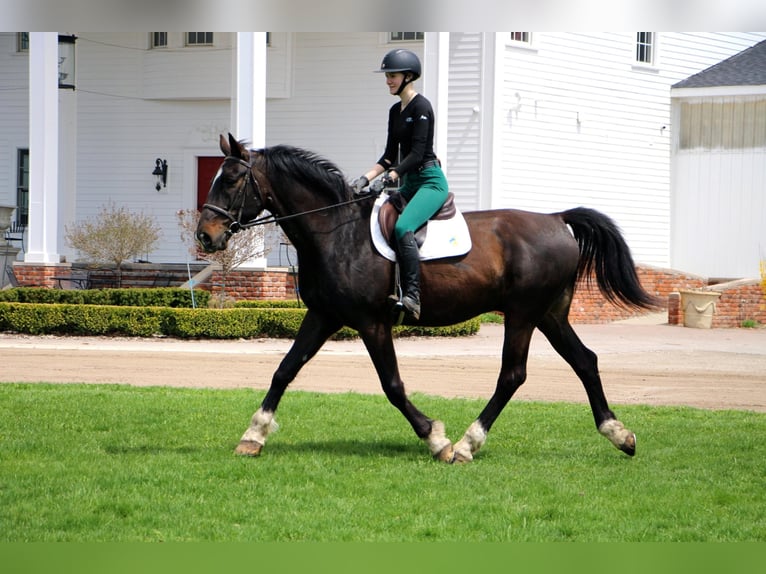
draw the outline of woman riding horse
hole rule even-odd
[[[225,249],[230,235],[246,227],[277,221],[298,252],[300,291],[308,309],[292,346],[272,376],[271,384],[235,452],[257,457],[274,427],[274,416],[288,385],[329,338],[345,324],[358,332],[368,352],[387,398],[403,415],[434,457],[445,462],[468,462],[481,447],[494,423],[517,389],[524,383],[530,342],[535,329],[539,329],[582,381],[598,431],[628,456],[635,454],[635,435],[616,418],[605,397],[595,354],[580,341],[567,318],[578,279],[593,277],[606,299],[626,307],[651,308],[658,302],[641,287],[629,249],[614,221],[598,211],[581,207],[550,214],[503,209],[464,213],[474,248],[462,256],[424,262],[421,274],[421,325],[451,325],[493,310],[504,314],[504,337],[501,366],[492,398],[454,446],[445,433],[444,424],[425,415],[409,399],[399,372],[392,333],[393,319],[386,304],[394,278],[394,264],[377,252],[371,242],[370,223],[372,200],[355,197],[337,166],[310,152],[285,145],[250,151],[230,134],[228,140],[221,136],[221,149],[226,156],[201,211],[196,237],[207,252]],[[257,218],[265,210],[274,217]]]
[[[413,82],[421,76],[421,64],[418,56],[409,50],[395,49],[386,54],[378,71],[384,73],[390,94],[400,97],[400,102],[393,105],[389,110],[387,142],[384,153],[375,165],[352,183],[352,188],[358,193],[382,173],[384,185],[394,187],[401,181],[399,192],[408,203],[397,220],[394,230],[395,248],[400,267],[403,293],[401,300],[395,302],[394,312],[404,311],[408,317],[418,321],[420,314],[420,269],[419,252],[414,233],[419,228],[442,207],[448,196],[448,185],[433,149],[434,131],[434,114],[430,102],[415,90]]]

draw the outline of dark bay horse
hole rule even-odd
[[[351,189],[336,165],[310,152],[285,145],[250,151],[230,134],[219,144],[225,157],[202,210],[196,234],[199,244],[208,252],[226,249],[228,237],[242,228],[262,223],[267,218],[255,219],[265,210],[272,214],[296,248],[299,260],[299,286],[308,309],[294,342],[273,375],[269,389],[237,447],[237,454],[259,455],[274,424],[274,414],[288,385],[328,338],[345,325],[357,330],[372,360],[387,399],[398,408],[435,458],[447,462],[468,462],[483,445],[491,427],[516,390],[525,381],[528,352],[534,328],[539,329],[580,378],[587,394],[597,429],[619,449],[631,456],[635,453],[635,435],[618,420],[608,406],[599,375],[596,355],[582,344],[567,318],[577,278],[594,275],[601,291],[613,304],[646,309],[657,306],[657,301],[640,286],[630,252],[618,228],[608,217],[591,209],[577,208],[554,214],[540,214],[508,209],[465,213],[474,247],[465,256],[422,263],[420,325],[438,326],[453,324],[493,310],[505,313],[501,369],[492,398],[455,446],[446,436],[443,423],[426,416],[409,401],[400,375],[392,337],[393,318],[386,300],[394,287],[394,264],[378,254],[371,242],[369,223],[373,199],[354,200]]]

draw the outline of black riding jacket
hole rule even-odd
[[[388,131],[387,141],[385,150],[378,163],[387,169],[395,169],[400,176],[418,169],[426,162],[437,159],[433,149],[434,129],[434,114],[430,102],[420,94],[416,94],[406,107],[401,111],[401,103],[394,104],[389,110]],[[397,165],[400,156],[402,160]]]

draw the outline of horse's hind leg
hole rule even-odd
[[[573,369],[584,385],[592,411],[597,429],[619,449],[631,456],[635,455],[636,441],[635,434],[624,426],[616,417],[609,407],[604,392],[598,369],[597,356],[583,344],[570,325],[565,314],[550,312],[539,325],[540,329],[555,349]]]
[[[476,420],[472,423],[463,436],[454,446],[454,462],[469,462],[473,460],[473,456],[483,445],[490,429],[515,392],[524,382],[526,378],[526,366],[530,341],[534,328],[530,326],[514,325],[510,318],[506,315],[505,336],[503,346],[502,363],[495,391],[489,401]]]
[[[235,451],[238,455],[259,456],[270,432],[276,429],[274,414],[287,387],[297,375],[300,370],[318,351],[327,339],[341,327],[329,321],[309,309],[302,323],[292,346],[274,373],[270,387],[259,408],[253,415],[250,425],[243,435]]]

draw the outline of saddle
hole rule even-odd
[[[381,206],[378,215],[380,230],[387,243],[393,247],[393,238],[394,228],[399,216],[403,211],[407,204],[407,200],[399,193],[393,193]],[[453,193],[449,192],[446,200],[442,207],[428,221],[448,220],[454,218],[457,213]],[[428,227],[426,223],[415,231],[415,238],[419,248],[423,245],[426,239]]]
[[[447,199],[441,209],[427,222],[416,231],[415,235],[421,260],[437,259],[461,256],[469,252],[472,244],[469,230],[463,215],[457,206],[453,194],[449,193]],[[389,196],[384,192],[379,195],[374,204],[370,219],[370,232],[374,246],[381,255],[391,261],[396,261],[396,254],[392,246],[394,238],[394,225],[407,202],[397,192]]]

